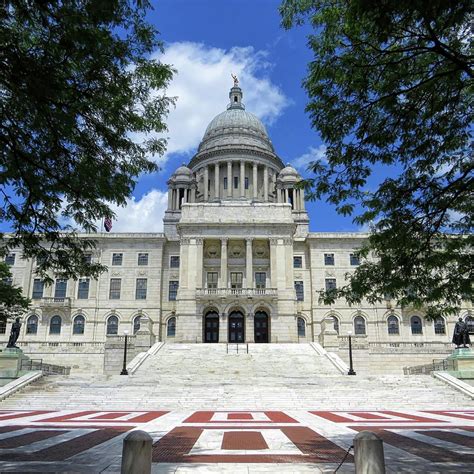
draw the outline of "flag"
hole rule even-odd
[[[107,232],[110,232],[112,228],[112,219],[108,217],[107,216],[104,220],[104,227]]]

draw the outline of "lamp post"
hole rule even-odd
[[[127,347],[128,335],[129,331],[128,330],[124,330],[125,340],[124,346],[124,350],[123,367],[121,372],[120,375],[128,375],[128,372],[126,367],[127,357]]]
[[[349,370],[347,375],[356,375],[356,373],[353,369],[352,347],[352,340],[351,342],[352,335],[352,331],[348,331],[349,345],[349,361],[350,365]]]

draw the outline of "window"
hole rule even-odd
[[[133,334],[136,334],[140,329],[140,316],[136,316],[133,321]]]
[[[216,289],[218,286],[218,273],[216,272],[208,272],[207,275],[207,288],[209,288]]]
[[[443,335],[446,334],[446,326],[445,321],[443,317],[439,317],[435,319],[434,324],[434,328],[435,334]]]
[[[304,286],[303,281],[296,281],[295,280],[294,285],[296,292],[296,297],[297,301],[303,301],[304,299]]]
[[[227,177],[224,177],[223,182],[223,189],[226,190],[227,190],[228,183],[227,181]]]
[[[40,255],[36,257],[36,265],[39,266],[43,265],[47,260],[47,255]]]
[[[170,256],[170,268],[179,268],[180,264],[180,257],[178,256]]]
[[[330,253],[331,254],[324,254],[324,264],[327,265],[334,265],[335,263],[334,254]]]
[[[13,278],[11,277],[4,277],[2,280],[2,281],[5,285],[12,286],[13,284]]]
[[[1,320],[0,323],[0,334],[5,334],[6,332],[6,322],[5,320]]]
[[[141,300],[146,299],[147,295],[147,279],[145,278],[138,278],[136,281],[136,293],[135,297],[138,301],[139,298]]]
[[[360,260],[358,255],[350,253],[350,265],[353,266],[358,266],[360,264]]]
[[[244,179],[244,185],[246,190],[249,189],[249,179],[250,178],[246,177]]]
[[[73,325],[73,334],[76,335],[82,335],[84,334],[85,326],[85,319],[83,315],[78,315],[74,318]]]
[[[118,317],[113,315],[107,319],[106,332],[107,335],[117,335],[118,333]]]
[[[169,301],[176,301],[178,288],[179,286],[179,282],[177,281],[169,281]]]
[[[55,286],[55,292],[54,297],[58,299],[63,299],[66,297],[67,289],[67,279],[56,279]]]
[[[5,263],[9,266],[13,266],[15,263],[15,255],[16,254],[12,253],[5,256]]]
[[[148,264],[148,253],[139,253],[138,256],[138,260],[137,262],[138,266],[147,266]]]
[[[334,278],[329,278],[325,279],[325,287],[326,291],[328,291],[336,289],[336,279]]]
[[[112,256],[112,265],[114,266],[118,266],[122,265],[123,259],[123,254],[121,253],[113,253]]]
[[[176,331],[176,318],[174,317],[172,317],[168,320],[167,325],[167,337],[175,337]]]
[[[397,317],[392,315],[388,317],[387,322],[388,335],[399,335],[399,321]]]
[[[416,316],[412,316],[411,321],[410,319],[411,330],[412,334],[417,335],[422,334],[422,322],[420,317]]]
[[[333,327],[337,334],[339,334],[339,321],[337,317],[335,316],[331,316],[333,320]]]
[[[255,284],[257,289],[262,289],[266,288],[266,273],[264,272],[256,272],[255,275]]]
[[[361,316],[357,316],[354,320],[354,333],[357,335],[365,335],[366,333],[366,324],[365,319]]]
[[[293,259],[293,268],[302,268],[302,256],[294,256]]]
[[[239,179],[236,175],[234,178],[234,189],[237,189],[238,187]]]
[[[41,299],[43,296],[44,287],[44,283],[43,280],[39,279],[34,279],[33,286],[32,299]]]
[[[243,274],[244,273],[238,272],[232,272],[231,275],[231,288],[235,289],[239,289],[242,288]]]
[[[119,278],[111,278],[110,281],[109,299],[120,299],[121,289],[121,279]]]
[[[50,323],[50,329],[49,333],[52,334],[60,334],[61,332],[61,328],[62,320],[60,316],[56,315],[51,318]]]
[[[297,331],[298,337],[305,337],[306,335],[306,324],[305,320],[302,317],[298,317],[297,320]]]
[[[37,334],[38,328],[38,318],[36,315],[32,315],[27,319],[26,328],[26,334],[35,335]]]
[[[465,319],[466,325],[467,323],[469,333],[472,334],[474,333],[474,317],[470,316],[467,316]]]
[[[88,299],[89,297],[89,288],[90,282],[89,278],[80,278],[78,284],[78,299]]]
[[[82,260],[83,264],[91,264],[92,262],[92,254],[90,253],[88,253],[83,255]]]

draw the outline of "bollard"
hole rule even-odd
[[[124,439],[123,444],[121,474],[151,474],[152,450],[152,439],[149,434],[140,430],[130,432]]]
[[[375,433],[368,431],[362,431],[354,437],[354,447],[355,469],[356,474],[385,474],[385,467],[383,446],[383,442]]]

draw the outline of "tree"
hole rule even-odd
[[[304,84],[310,99],[307,109],[314,127],[327,145],[326,161],[309,163],[309,168],[314,174],[306,183],[310,199],[326,198],[341,214],[354,216],[354,223],[371,226],[371,236],[361,250],[362,262],[343,287],[321,295],[325,303],[333,303],[337,297],[345,297],[350,304],[360,303],[364,298],[373,303],[390,294],[400,305],[426,309],[427,318],[457,312],[463,300],[472,298],[473,256],[472,218],[474,189],[472,136],[474,57],[471,27],[474,5],[469,1],[377,0],[285,0],[280,8],[284,28],[310,21],[312,28],[308,43],[314,55]],[[375,165],[387,175],[371,190],[367,183]]]
[[[12,281],[12,275],[8,266],[5,262],[0,262],[0,321],[4,321],[8,319],[12,319],[24,313],[28,308],[30,303],[29,299],[22,296],[22,288],[13,286]]]
[[[76,225],[88,233],[97,232],[96,222],[113,215],[108,204],[123,205],[133,190],[136,178],[142,173],[151,172],[157,169],[152,157],[165,151],[165,139],[150,138],[140,141],[136,137],[167,130],[164,119],[173,100],[163,93],[172,76],[171,67],[149,57],[162,47],[155,29],[144,20],[149,5],[148,1],[108,0],[17,0],[4,2],[0,10],[0,189],[1,196],[0,221],[10,226],[12,233],[0,235],[0,253],[5,255],[10,249],[20,247],[24,258],[38,257],[38,273],[48,281],[51,270],[65,278],[84,276],[96,277],[106,267],[84,260],[84,253],[94,248],[94,239],[79,239],[75,231]]]

